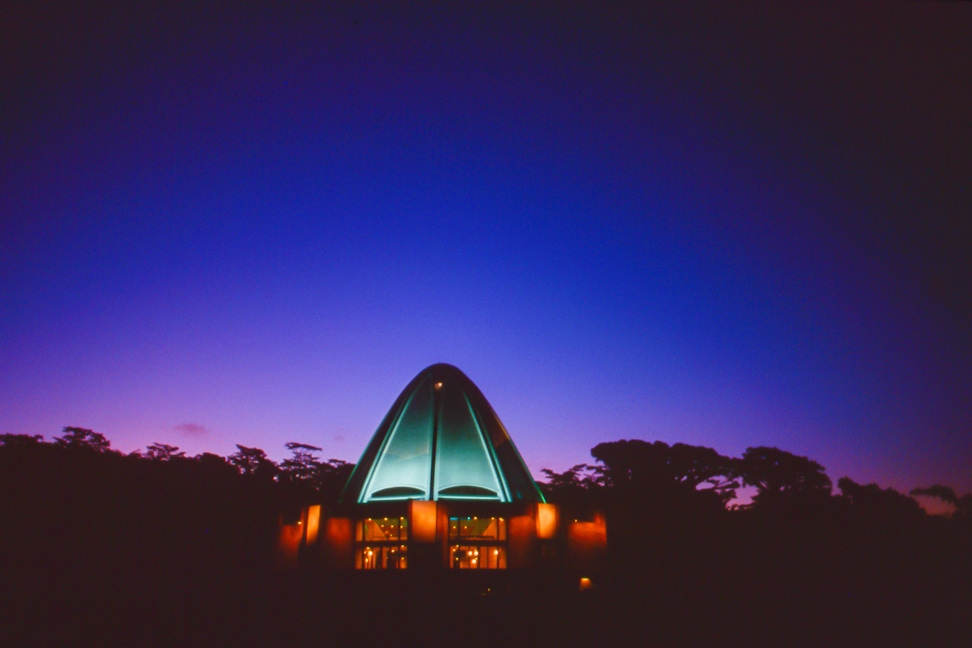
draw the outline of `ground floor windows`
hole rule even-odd
[[[365,570],[388,569],[406,569],[407,563],[408,520],[404,517],[386,517],[382,518],[368,518],[355,522],[355,568]]]
[[[450,566],[454,569],[506,569],[506,557],[507,524],[505,518],[497,517],[457,516],[449,518]]]
[[[382,570],[405,569],[409,567],[409,543],[419,543],[413,547],[415,564],[412,570],[444,565],[456,570],[507,569],[508,523],[506,518],[493,516],[448,516],[447,538],[435,533],[427,538],[417,531],[412,538],[410,519],[405,516],[357,519],[354,524],[354,567],[360,570]]]
[[[506,550],[505,546],[489,545],[451,545],[450,550],[451,567],[455,569],[506,569]]]
[[[372,545],[359,547],[356,552],[355,565],[356,569],[369,570],[403,569],[407,568],[407,545],[402,544],[397,546],[379,545]]]

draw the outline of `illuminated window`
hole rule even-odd
[[[452,545],[450,548],[452,569],[506,569],[506,548],[502,546],[488,545]]]
[[[361,542],[396,542],[408,540],[408,523],[406,517],[386,517],[384,518],[368,518],[364,520],[359,520],[356,525],[356,541]]]
[[[384,518],[369,518],[356,521],[355,540],[355,567],[362,570],[385,569],[403,569],[407,567],[407,551],[408,529],[407,519],[403,517],[386,517]]]
[[[450,540],[471,540],[494,541],[503,541],[507,539],[506,518],[488,517],[468,517],[450,517],[449,536]]]
[[[356,552],[356,568],[363,570],[405,569],[407,565],[407,546],[403,544],[398,546],[391,546],[373,545],[359,547]]]
[[[449,524],[450,564],[453,569],[506,569],[506,558],[507,523],[505,518],[465,516],[467,517],[450,517]]]

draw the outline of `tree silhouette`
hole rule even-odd
[[[147,447],[145,457],[152,460],[164,461],[168,461],[174,458],[185,458],[185,452],[179,450],[178,446],[155,442]]]
[[[737,464],[744,485],[757,487],[757,493],[753,498],[754,506],[763,507],[800,502],[818,501],[829,497],[832,487],[832,483],[819,462],[772,447],[749,447]]]
[[[325,503],[336,503],[356,464],[333,458],[318,464],[314,479],[316,489]]]
[[[329,503],[336,501],[354,468],[354,464],[339,459],[321,460],[317,455],[323,448],[303,443],[289,442],[284,445],[292,454],[280,464],[281,475],[287,483],[299,488],[305,503],[315,500],[322,500]]]
[[[283,473],[293,482],[312,482],[318,472],[321,462],[315,454],[323,449],[312,445],[295,442],[288,442],[284,445],[291,452],[291,456],[283,461],[280,466]]]
[[[681,502],[707,503],[721,506],[734,497],[738,483],[735,479],[735,463],[711,448],[680,443],[670,446],[663,441],[621,440],[598,444],[590,453],[602,464],[598,469],[604,486],[629,494],[652,499],[673,498]]]
[[[8,433],[6,434],[0,434],[0,446],[17,447],[37,447],[43,444],[43,435],[39,435],[16,434]]]
[[[669,463],[674,478],[684,488],[708,494],[718,499],[723,505],[734,497],[739,484],[735,475],[735,461],[718,453],[711,448],[680,443],[672,445]]]
[[[918,503],[912,498],[897,491],[892,488],[882,489],[876,484],[860,485],[847,477],[843,477],[838,480],[838,486],[844,499],[849,502],[858,514],[890,521],[898,521],[915,520],[924,517],[924,512]]]
[[[539,484],[545,496],[550,502],[555,503],[563,507],[568,517],[590,517],[596,508],[602,489],[596,467],[584,463],[575,465],[563,473],[559,473],[547,468],[541,470],[547,478],[547,482]]]
[[[236,444],[237,452],[230,455],[227,459],[242,475],[253,478],[272,480],[279,471],[277,464],[270,460],[263,449]]]
[[[561,474],[547,468],[540,470],[547,477],[547,481],[543,486],[548,494],[567,495],[590,490],[598,486],[596,468],[583,463],[575,465]]]
[[[55,437],[55,445],[74,450],[81,449],[101,453],[111,452],[110,443],[103,434],[91,431],[93,430],[77,427],[63,427],[63,436],[59,437]]]
[[[972,493],[959,497],[951,487],[940,485],[933,485],[929,487],[917,488],[910,491],[911,496],[929,496],[937,498],[946,503],[953,505],[955,510],[951,517],[956,519],[972,522]]]
[[[559,474],[546,468],[544,490],[567,518],[595,511],[606,516],[608,534],[607,555],[597,582],[610,583],[592,600],[565,599],[553,589],[539,599],[545,641],[567,610],[602,641],[606,626],[589,622],[610,608],[614,644],[650,631],[704,645],[734,638],[725,631],[743,631],[747,643],[776,645],[790,636],[820,645],[851,627],[867,629],[850,637],[863,645],[894,644],[899,635],[920,645],[969,645],[968,609],[972,594],[972,525],[968,524],[972,498],[940,485],[914,489],[911,494],[934,496],[957,506],[951,519],[922,514],[915,501],[896,491],[841,478],[839,497],[829,497],[831,483],[818,463],[774,448],[750,448],[742,459],[729,459],[711,449],[687,444],[624,440],[600,444],[591,451],[598,465],[578,464]],[[227,459],[207,453],[187,459],[175,446],[154,442],[144,455],[115,453],[103,436],[82,428],[66,428],[61,439],[47,443],[37,435],[0,434],[0,517],[13,531],[0,534],[0,570],[20,617],[32,619],[54,591],[68,592],[78,620],[118,609],[118,619],[136,618],[130,599],[157,602],[168,618],[203,619],[197,610],[216,611],[224,628],[233,625],[237,610],[272,610],[273,618],[289,621],[311,608],[331,611],[314,631],[315,638],[343,623],[345,637],[353,637],[373,607],[371,587],[349,588],[345,579],[323,577],[310,570],[282,577],[272,563],[282,517],[295,523],[304,505],[334,502],[354,465],[340,460],[320,460],[317,446],[292,442],[283,474],[263,450],[241,446]],[[408,609],[445,609],[454,620],[471,606],[451,588],[429,588],[421,578],[408,597],[442,597]],[[735,488],[736,474],[761,490],[752,510],[726,510],[722,503]],[[764,507],[767,502],[819,501],[823,497],[826,507]],[[157,638],[160,616],[151,626],[148,643]],[[64,623],[75,638],[87,630]],[[695,627],[713,630],[697,638]],[[497,614],[497,619],[516,619],[516,614]]]

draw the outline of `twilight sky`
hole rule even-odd
[[[592,445],[625,437],[700,444],[737,457],[748,446],[771,445],[819,460],[831,475],[905,490],[939,481],[972,492],[972,6],[968,3],[659,3],[635,12],[611,3],[340,3],[326,8],[279,2],[259,11],[226,3],[72,3],[4,7],[0,46],[0,433],[58,435],[65,425],[93,428],[126,453],[156,441],[226,455],[240,442],[283,459],[287,440],[320,445],[325,456],[355,461],[396,396],[420,370],[439,360],[459,366],[488,397],[535,475],[588,460]]]

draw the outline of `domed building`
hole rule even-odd
[[[333,512],[315,506],[305,511],[298,529],[300,552],[309,561],[333,569],[382,570],[499,570],[535,567],[550,562],[564,562],[564,554],[603,550],[605,538],[603,520],[560,525],[556,507],[547,503],[502,423],[480,390],[460,369],[448,364],[435,364],[420,372],[399,395],[361,456]]]
[[[481,392],[464,373],[452,365],[435,364],[420,372],[402,392],[382,422],[358,463],[342,495],[341,504],[369,504],[398,500],[497,502],[507,504],[542,503],[544,499],[503,425]]]

